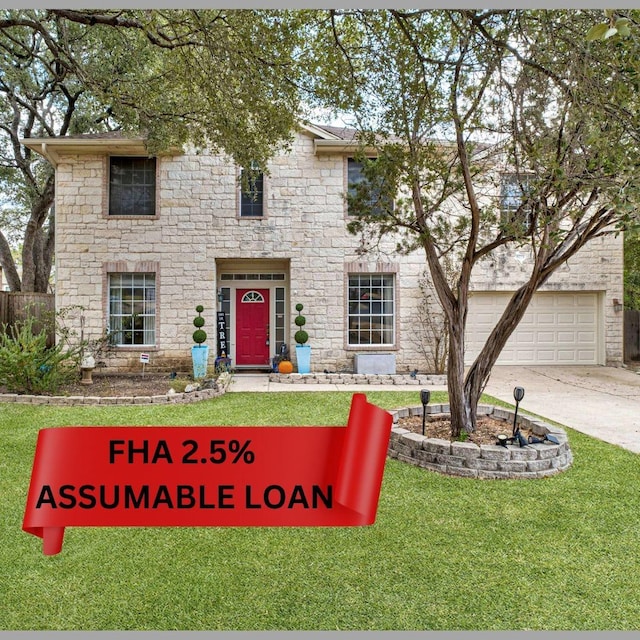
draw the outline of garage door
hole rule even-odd
[[[599,309],[597,293],[556,293],[536,293],[525,315],[507,343],[496,364],[599,364]],[[465,358],[468,364],[472,363],[504,310],[512,294],[491,292],[474,292],[470,298],[466,340],[467,349]]]

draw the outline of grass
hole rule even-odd
[[[199,404],[168,406],[58,408],[0,403],[0,628],[14,630],[180,630],[301,630],[588,629],[636,630],[640,628],[640,457],[568,429],[575,460],[572,468],[556,477],[534,481],[482,481],[442,476],[388,459],[375,526],[361,528],[68,528],[62,553],[48,558],[41,553],[41,540],[20,531],[38,428],[79,424],[129,425],[345,424],[351,397],[349,393],[232,394]],[[370,392],[367,399],[386,408],[419,404],[416,392]],[[443,401],[444,394],[433,394],[433,402]]]

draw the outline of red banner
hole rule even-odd
[[[44,555],[60,553],[66,526],[358,526],[374,524],[392,422],[391,414],[368,402],[364,394],[354,394],[346,427],[67,427],[43,429],[39,432],[22,530],[43,538]]]

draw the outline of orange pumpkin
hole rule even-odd
[[[293,366],[292,362],[287,360],[284,360],[279,363],[278,368],[279,372],[282,374],[289,374],[293,372]]]

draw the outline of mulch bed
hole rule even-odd
[[[118,397],[166,395],[171,387],[173,381],[168,375],[156,374],[146,374],[143,378],[141,374],[131,375],[97,375],[92,375],[93,383],[89,385],[81,384],[80,380],[63,386],[57,393],[47,395],[72,396]],[[6,389],[0,386],[0,393],[7,393]]]
[[[504,434],[510,437],[512,433],[512,423],[487,416],[478,416],[476,431],[468,436],[465,441],[478,445],[485,444],[496,444],[498,434]],[[451,437],[451,429],[450,420],[447,414],[427,416],[425,424],[425,436],[429,438],[435,438],[452,441],[456,439]],[[399,418],[397,426],[408,430],[414,433],[422,434],[422,415],[403,418]],[[523,430],[522,433],[526,440],[529,434]]]

